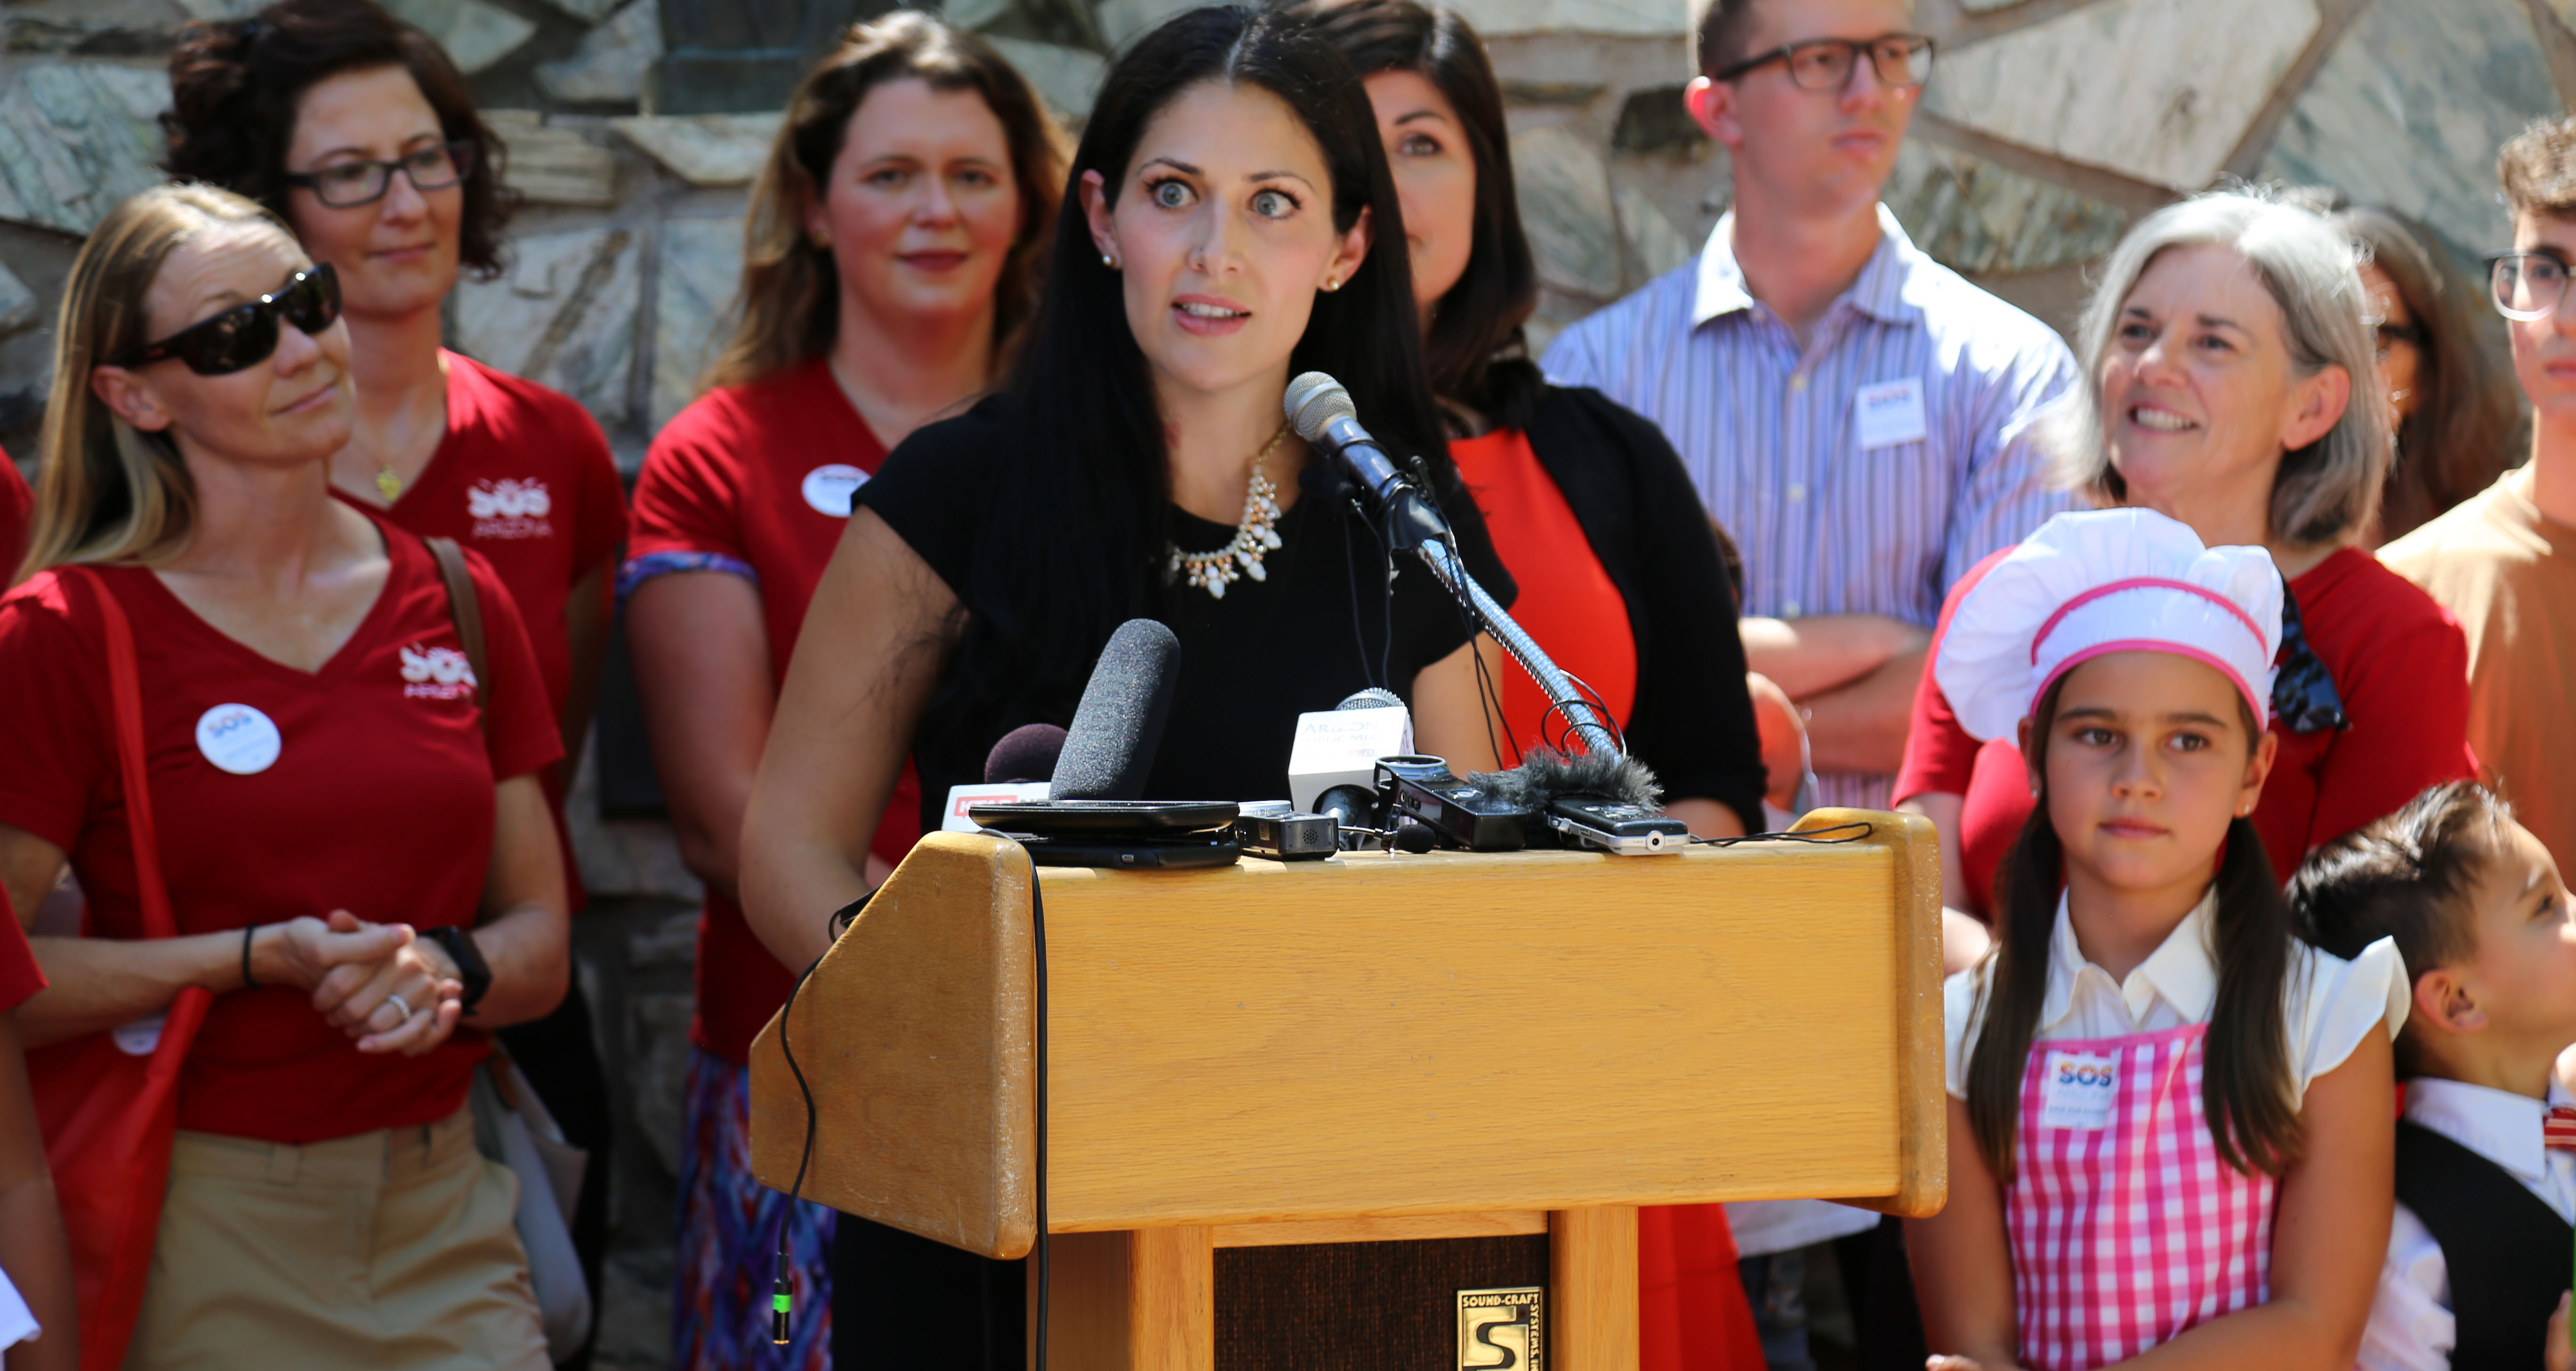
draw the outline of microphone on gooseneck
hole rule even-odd
[[[1068,735],[1067,728],[1045,723],[1033,723],[1014,729],[998,740],[990,751],[984,771],[986,785],[1020,784],[1051,781]]]
[[[1345,386],[1326,373],[1308,371],[1292,380],[1283,400],[1292,427],[1310,447],[1323,454],[1357,488],[1361,505],[1377,522],[1390,547],[1411,552],[1430,539],[1448,540],[1451,536],[1445,516],[1358,421],[1356,407]]]
[[[1050,799],[1131,800],[1141,799],[1177,687],[1179,644],[1171,629],[1158,621],[1140,618],[1127,621],[1112,635],[1087,683],[1053,769]]]

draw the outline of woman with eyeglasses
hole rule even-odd
[[[2347,203],[2338,193],[2322,192],[2316,207],[2365,251],[2360,273],[2375,318],[2380,381],[2393,417],[2394,451],[2369,545],[2392,542],[2489,486],[2512,462],[2521,416],[2511,372],[2482,329],[2487,293],[2458,268],[2435,236],[2414,220],[2382,206]]]
[[[258,201],[291,225],[309,253],[339,274],[356,399],[351,439],[330,462],[334,492],[419,535],[450,537],[485,556],[515,600],[534,645],[566,760],[544,774],[560,836],[563,794],[586,737],[607,638],[611,563],[628,530],[622,484],[599,424],[572,398],[441,347],[442,307],[464,267],[488,275],[500,268],[501,232],[514,199],[501,180],[503,144],[480,119],[463,77],[437,43],[368,0],[282,0],[245,19],[189,25],[171,61],[173,108],[163,115],[171,174],[223,186]],[[598,1289],[606,1239],[609,1109],[587,1005],[577,984],[557,1013],[503,1038],[572,1143],[592,1153],[572,1227],[592,1289]],[[562,853],[574,910],[585,903],[567,840]]]
[[[89,902],[84,936],[31,939],[49,985],[17,1011],[25,1040],[40,1047],[113,1031],[127,1051],[151,1051],[176,996],[193,986],[213,995],[180,1065],[176,1143],[127,1368],[261,1365],[543,1369],[548,1355],[514,1222],[515,1185],[476,1151],[466,1092],[492,1029],[542,1018],[563,998],[570,959],[561,861],[539,775],[561,752],[536,658],[510,597],[486,562],[464,553],[483,662],[427,544],[375,513],[332,497],[329,474],[355,423],[350,341],[335,274],[260,205],[213,187],[180,184],[146,191],[105,216],[73,265],[61,311],[28,578],[0,600],[0,705],[14,725],[0,780],[0,882],[15,909],[33,912],[67,861]],[[138,848],[109,657],[127,625],[139,689],[139,748],[158,840]],[[158,868],[176,935],[146,937],[150,868]]]
[[[2431,784],[2476,775],[2468,745],[2467,651],[2459,623],[2359,546],[2378,506],[2388,462],[2387,407],[2371,395],[2379,376],[2368,305],[2351,240],[2310,210],[2232,191],[2195,197],[2142,219],[2111,255],[2074,340],[2085,383],[2052,417],[2060,476],[2101,504],[2143,506],[2184,522],[2209,546],[2264,545],[2287,582],[2282,654],[2270,697],[2280,753],[2251,817],[2276,873],[2294,871],[2309,849],[2393,811]],[[1972,740],[1927,668],[1895,794],[1900,808],[1929,815],[1942,832],[1945,905],[1992,921],[1999,864],[2032,813],[2032,778],[2013,739]],[[1957,604],[2005,552],[1971,570],[1948,594],[1935,649]]]

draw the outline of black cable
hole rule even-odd
[[[1371,675],[1371,662],[1366,646],[1364,628],[1360,613],[1357,585],[1360,573],[1356,559],[1355,541],[1349,538],[1346,529],[1343,536],[1348,589],[1355,640],[1365,684],[1372,687],[1383,687],[1383,669],[1376,675]],[[1366,527],[1365,518],[1359,521]]]
[[[1048,985],[1042,890],[1034,854],[1029,852],[1031,879],[1031,913],[1033,956],[1034,1181],[1035,1241],[1038,1281],[1033,1371],[1047,1371],[1051,1284],[1050,1242],[1047,1211],[1048,1169]]]
[[[1030,861],[1034,983],[1033,1006],[1034,1107],[1035,1113],[1034,1184],[1038,1278],[1034,1371],[1046,1371],[1051,1285],[1051,1262],[1047,1220],[1048,1046],[1048,990],[1042,897],[1036,860],[1024,851]],[[796,997],[821,961],[820,956],[797,977],[780,1012],[780,1045],[805,1105],[806,1129],[798,1167],[788,1193],[789,1204],[781,1222],[773,1289],[773,1344],[788,1343],[793,1302],[789,1235],[812,1154],[817,1126],[815,1099],[792,1050],[788,1031]],[[876,892],[872,889],[828,918],[827,934],[836,941]]]
[[[1475,639],[1470,637],[1469,646],[1477,675],[1479,703],[1490,750],[1499,765],[1503,759],[1502,745],[1507,742],[1511,749],[1511,766],[1521,765],[1522,755],[1515,738],[1508,729],[1507,713],[1502,704],[1499,684],[1493,680],[1480,650],[1475,648]],[[1504,717],[1505,723],[1501,744],[1496,741],[1495,720],[1498,715]]]

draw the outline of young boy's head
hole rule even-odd
[[[2513,253],[2498,269],[2499,307],[2506,313],[2518,381],[2544,420],[2576,418],[2576,321],[2576,303],[2565,303],[2568,268],[2576,266],[2576,119],[2540,119],[2501,147],[2498,158],[2499,182],[2512,217]],[[2534,269],[2525,253],[2552,260]]]
[[[2576,917],[2552,856],[2493,793],[2472,782],[2451,782],[2428,789],[2399,811],[2317,849],[2294,876],[2288,894],[2305,936],[2325,951],[2350,959],[2381,937],[2393,938],[2412,979],[2412,1006],[2395,1050],[2400,1074],[2466,1079],[2493,1074],[2491,1067],[2552,1059],[2576,1038]]]

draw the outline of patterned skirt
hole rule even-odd
[[[831,1364],[830,1266],[836,1211],[809,1201],[795,1203],[753,1179],[748,1122],[748,1069],[694,1047],[687,1074],[685,1127],[679,1183],[672,1368],[676,1371],[828,1371]],[[787,1223],[795,1292],[788,1344],[773,1344],[771,1311],[780,1224]]]

